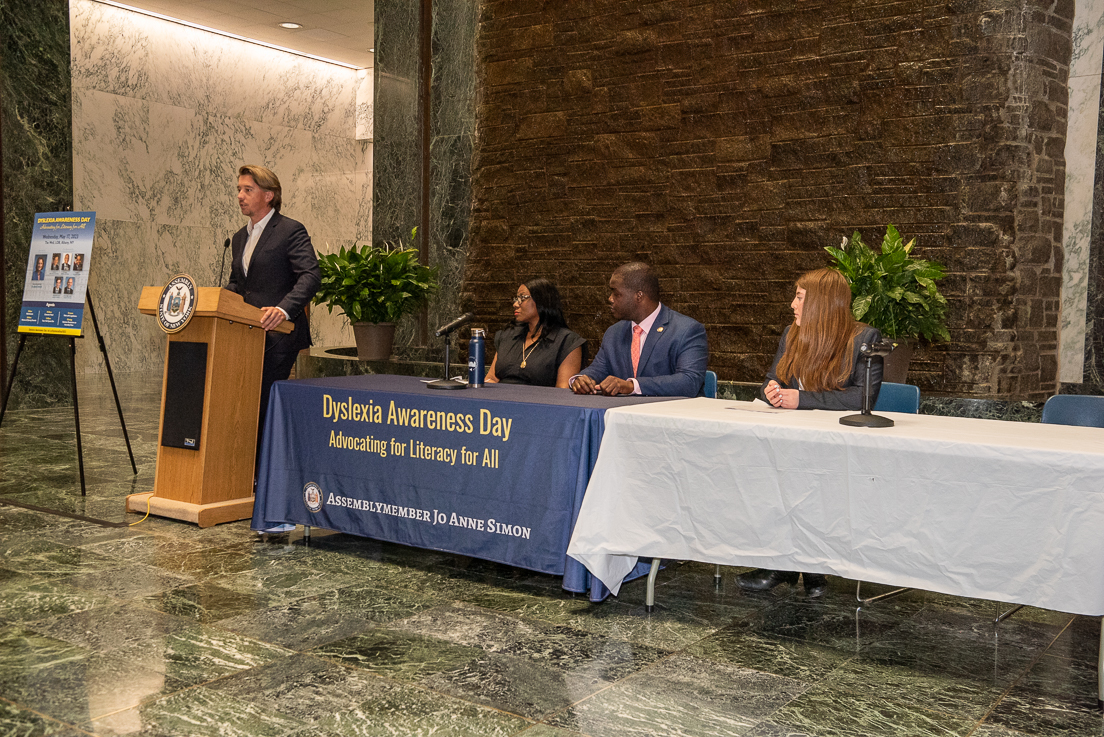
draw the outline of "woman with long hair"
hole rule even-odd
[[[568,328],[563,314],[562,299],[555,284],[544,278],[535,278],[520,285],[513,300],[515,323],[495,335],[496,354],[486,377],[486,381],[567,388],[569,379],[581,370],[586,341]]]
[[[760,398],[779,409],[862,410],[866,362],[860,359],[860,346],[864,343],[871,344],[882,339],[879,331],[855,320],[851,310],[851,290],[844,276],[833,269],[823,268],[805,273],[797,280],[795,296],[791,304],[795,320],[784,332],[772,365],[760,390]],[[736,577],[739,587],[749,590],[764,591],[783,583],[797,584],[799,573],[759,569]],[[802,573],[806,594],[810,599],[822,596],[828,587],[824,574]],[[882,379],[883,361],[879,356],[872,361],[871,372],[872,403],[877,397]]]

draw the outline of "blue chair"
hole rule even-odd
[[[718,381],[717,374],[713,371],[707,369],[704,382],[703,393],[705,397],[714,399],[717,398],[718,386]]]
[[[1076,395],[1054,395],[1049,398],[1044,405],[1041,422],[1047,424],[1055,424],[1090,427],[1104,427],[1104,396]],[[1017,605],[997,616],[994,623],[998,624],[1023,608],[1023,604]],[[1104,647],[1104,639],[1101,646]]]
[[[913,385],[888,382],[882,382],[877,400],[873,409],[876,412],[895,412],[916,414],[919,408],[920,396],[919,388]]]
[[[918,413],[920,398],[919,388],[913,385],[888,382],[882,382],[877,400],[874,407],[874,411],[907,413],[914,414]],[[856,598],[860,604],[868,604],[906,592],[909,588],[899,588],[889,592],[864,599],[861,595],[861,580],[856,585]]]

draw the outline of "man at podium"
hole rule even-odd
[[[270,392],[273,382],[288,379],[299,351],[311,345],[308,316],[304,310],[320,285],[320,273],[316,254],[309,235],[301,223],[281,215],[282,189],[277,175],[265,166],[245,165],[238,170],[237,196],[240,210],[250,221],[232,237],[232,266],[227,288],[241,295],[246,303],[262,309],[262,327],[267,331],[262,375],[257,452],[259,457]],[[271,331],[286,319],[292,321],[295,327],[289,335]]]

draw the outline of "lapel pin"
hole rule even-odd
[[[660,327],[658,327],[657,330],[658,333],[662,333],[664,329],[662,326]]]

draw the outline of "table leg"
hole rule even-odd
[[[1098,647],[1098,708],[1104,707],[1104,618],[1101,619],[1101,632]]]
[[[655,590],[655,583],[660,567],[660,558],[653,558],[647,581],[646,604],[645,608],[646,612],[652,612],[654,608]]]
[[[304,535],[303,535],[305,543],[309,543],[311,536],[311,526],[304,526]]]

